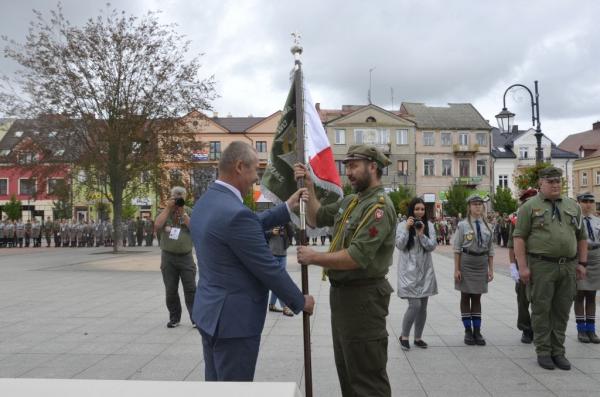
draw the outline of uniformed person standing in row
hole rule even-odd
[[[596,205],[594,195],[588,192],[577,196],[577,200],[580,205],[584,219],[584,226],[587,232],[587,240],[588,252],[586,272],[586,278],[577,281],[577,294],[575,300],[574,308],[579,342],[588,343],[600,344],[600,339],[596,334],[595,330],[596,296],[596,291],[600,289],[600,218],[595,215]]]
[[[328,253],[318,252],[306,247],[298,247],[298,261],[303,264],[313,264],[327,269],[331,285],[330,291],[331,321],[334,353],[337,370],[343,396],[391,396],[391,390],[386,369],[387,359],[388,334],[386,330],[386,320],[392,288],[385,277],[392,262],[395,239],[396,215],[393,204],[385,192],[380,181],[383,169],[391,163],[386,156],[373,146],[352,145],[344,161],[347,176],[355,193],[333,204],[321,206],[316,198],[313,184],[304,166],[298,164],[295,168],[295,178],[304,178],[310,196],[307,205],[307,222],[315,227],[333,226],[333,239]]]
[[[47,247],[50,247],[53,228],[53,224],[49,216],[48,216],[43,226],[43,233],[46,241]]]
[[[454,240],[455,288],[461,292],[460,308],[462,321],[465,329],[464,343],[468,345],[485,345],[486,342],[481,333],[481,295],[488,292],[488,283],[492,281],[494,273],[493,264],[494,249],[492,229],[486,221],[484,215],[484,201],[479,195],[473,194],[467,198],[467,217],[458,223]]]
[[[32,224],[30,219],[29,218],[25,224],[25,246],[27,249],[30,245],[31,239],[31,234]]]
[[[516,227],[513,234],[515,255],[519,265],[520,278],[524,283],[529,283],[528,288],[532,310],[531,318],[538,363],[542,368],[549,369],[559,368],[568,371],[571,366],[565,355],[564,340],[571,306],[576,293],[576,276],[582,279],[585,275],[585,267],[587,260],[587,234],[584,226],[580,207],[574,200],[561,196],[562,186],[561,182],[562,170],[551,166],[539,171],[540,192],[519,208]]]
[[[32,225],[32,229],[31,233],[33,241],[33,246],[36,247],[41,247],[41,225],[39,221],[35,218],[34,219]]]
[[[517,218],[515,213],[514,220],[510,224],[509,235],[507,245],[509,252],[509,259],[511,263],[511,276],[515,282],[515,290],[517,297],[517,307],[518,311],[517,320],[517,328],[522,331],[521,342],[527,344],[531,344],[533,341],[533,332],[531,324],[531,317],[529,309],[530,304],[526,290],[526,284],[521,281],[519,275],[517,262],[514,251],[514,243],[513,234]],[[537,189],[530,188],[522,192],[519,198],[521,205],[531,198],[537,195]]]
[[[19,219],[16,224],[15,227],[15,233],[18,244],[21,249],[23,246],[23,242],[25,234],[25,224],[23,223],[21,219]]]

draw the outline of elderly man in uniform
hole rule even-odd
[[[391,390],[386,369],[387,359],[388,334],[386,330],[386,320],[392,288],[385,277],[392,262],[395,239],[396,215],[393,204],[385,192],[380,181],[384,168],[390,164],[389,159],[375,147],[364,145],[352,145],[344,160],[347,176],[355,193],[334,204],[321,206],[315,195],[314,186],[304,165],[297,164],[295,168],[295,178],[304,178],[310,196],[307,207],[307,222],[315,227],[333,226],[333,239],[328,253],[318,252],[306,247],[298,247],[298,259],[300,263],[317,265],[327,269],[331,285],[330,291],[331,321],[335,361],[343,396],[391,396]]]
[[[582,210],[573,199],[561,196],[562,186],[561,182],[562,170],[551,166],[540,171],[539,193],[519,208],[516,227],[513,233],[515,255],[519,268],[520,280],[527,284],[532,309],[531,318],[538,363],[541,367],[550,370],[556,367],[567,371],[572,367],[565,356],[564,339],[570,311],[576,291],[576,277],[580,279],[585,277],[587,261],[587,233],[582,224]]]

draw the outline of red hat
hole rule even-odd
[[[519,197],[519,201],[524,202],[529,198],[534,196],[538,193],[536,189],[530,188],[529,189],[522,191]]]

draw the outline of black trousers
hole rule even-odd
[[[170,321],[177,322],[181,321],[182,307],[178,291],[179,281],[181,281],[183,287],[185,302],[190,318],[192,317],[192,310],[196,287],[196,265],[194,262],[192,252],[183,255],[171,253],[163,250],[161,253],[161,270],[166,293],[166,305],[169,312],[169,317]]]

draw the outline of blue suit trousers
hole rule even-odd
[[[199,329],[202,339],[204,360],[205,362],[205,381],[253,381],[261,337],[260,335],[242,338],[218,338],[217,335],[211,336]]]

